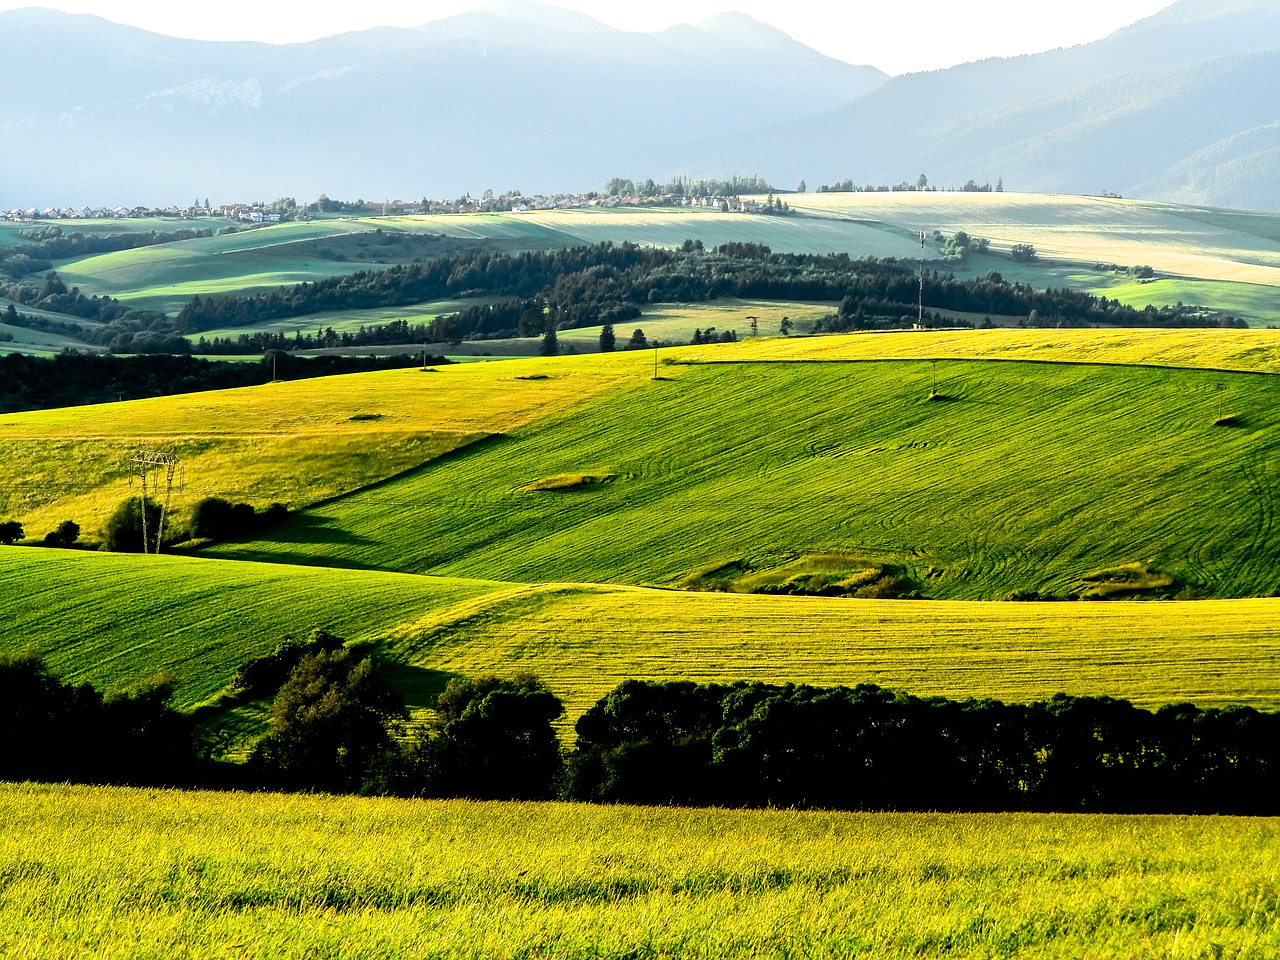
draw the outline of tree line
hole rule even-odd
[[[621,323],[638,317],[644,304],[709,301],[723,297],[781,300],[841,301],[840,310],[817,329],[831,331],[903,325],[916,310],[919,284],[915,262],[849,256],[775,253],[759,243],[727,243],[710,250],[694,239],[675,249],[644,248],[628,243],[510,254],[474,251],[288,286],[251,296],[194,296],[173,319],[158,312],[134,310],[108,297],[87,297],[51,272],[43,284],[0,284],[0,294],[22,305],[87,321],[61,320],[21,313],[10,303],[3,322],[72,336],[118,353],[191,352],[190,336],[223,327],[255,326],[334,311],[408,306],[443,299],[487,297],[496,299],[417,325],[385,325],[382,331],[395,342],[443,342],[545,335],[548,330]],[[1036,290],[1028,284],[1009,283],[997,272],[965,281],[935,272],[925,275],[924,307],[1036,318],[1040,325],[1213,326],[1244,323],[1192,306],[1136,309],[1111,300],[1071,290]],[[324,328],[315,334],[254,334],[203,341],[208,352],[226,353],[355,345],[376,336],[377,327],[345,335]]]
[[[283,353],[240,363],[217,362],[185,355],[146,355],[126,357],[66,351],[48,359],[15,353],[0,356],[0,413],[117,401],[263,384],[277,380],[293,380],[347,373],[401,368],[421,363],[421,353],[390,357],[356,357],[326,356],[309,358]],[[427,361],[433,365],[449,363],[443,356],[428,356]]]
[[[841,301],[839,311],[818,329],[847,330],[866,325],[900,325],[915,312],[920,288],[916,265],[909,261],[829,255],[775,253],[760,243],[728,243],[707,250],[700,241],[687,241],[677,249],[644,248],[628,243],[522,253],[469,252],[439,259],[300,284],[249,297],[195,297],[181,310],[176,325],[184,335],[225,326],[249,326],[333,310],[400,306],[456,297],[495,296],[504,299],[438,318],[413,332],[432,342],[543,335],[546,331],[623,322],[636,317],[643,304],[710,301],[723,297],[778,300]],[[930,309],[1031,317],[1047,325],[1218,326],[1223,318],[1192,306],[1138,310],[1115,301],[1068,289],[1039,291],[1028,284],[1007,282],[997,271],[968,281],[934,271],[925,276],[924,305]]]
[[[20,236],[28,242],[8,249],[0,258],[0,273],[16,279],[30,273],[51,270],[53,260],[68,259],[213,236],[213,231],[206,228],[169,231],[143,231],[107,234],[86,234],[78,231],[67,233],[58,225],[21,230]]]
[[[409,733],[407,707],[370,650],[319,630],[304,641],[289,640],[236,669],[218,700],[187,716],[168,707],[173,685],[162,677],[135,691],[107,693],[58,682],[34,654],[0,657],[0,778],[209,786],[491,799],[571,799],[596,802],[867,810],[1023,811],[1275,815],[1280,812],[1280,714],[1243,707],[1201,709],[1184,703],[1147,711],[1121,699],[1060,695],[1036,703],[921,698],[868,685],[854,687],[625,681],[578,719],[575,749],[561,747],[552,724],[564,712],[560,700],[536,677],[451,679],[436,699],[433,722]],[[219,743],[200,738],[200,721],[240,703],[270,700],[268,729],[245,763],[218,760]]]

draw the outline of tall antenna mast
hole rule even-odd
[[[925,261],[924,256],[926,235],[923,229],[920,233],[920,249],[921,247],[920,259],[919,292],[918,305],[918,325],[923,329],[923,301],[924,279]]]

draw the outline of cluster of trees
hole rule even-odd
[[[169,317],[159,311],[137,310],[107,296],[85,297],[77,287],[68,289],[55,271],[49,271],[42,286],[26,281],[0,284],[0,296],[25,306],[74,318],[66,321],[19,312],[13,303],[8,304],[1,319],[4,323],[67,336],[120,353],[166,353],[189,352],[190,346],[186,340],[173,334]]]
[[[240,781],[256,787],[484,799],[549,799],[559,792],[563,769],[562,751],[552,724],[564,712],[561,703],[536,677],[451,679],[435,701],[435,722],[409,735],[405,730],[409,710],[374,658],[320,630],[303,643],[290,641],[236,671],[222,704],[272,697],[268,732],[255,748]]]
[[[293,335],[266,331],[229,337],[200,338],[190,349],[198,355],[241,355],[282,351],[290,352],[365,346],[420,345],[431,339],[430,327],[424,323],[411,324],[406,320],[393,320],[384,324],[362,325],[355,331],[336,332],[331,325],[307,334],[298,329]]]
[[[759,176],[742,177],[735,175],[727,180],[708,178],[692,179],[686,176],[675,176],[662,185],[650,179],[639,181],[616,177],[610,179],[603,190],[606,196],[651,198],[668,197],[733,197],[745,194],[773,194],[777,189]]]
[[[408,733],[408,709],[374,657],[328,633],[316,632],[304,642],[291,641],[237,669],[220,700],[187,717],[167,707],[173,686],[162,678],[136,691],[106,694],[58,682],[34,655],[0,657],[0,778],[112,783],[208,785],[486,799],[546,799],[558,796],[594,802],[882,810],[1032,811],[1274,815],[1280,812],[1280,715],[1243,707],[1203,709],[1184,704],[1148,711],[1114,698],[1061,696],[1031,704],[915,697],[870,686],[824,688],[802,685],[623,682],[578,719],[576,749],[563,750],[552,725],[563,712],[559,699],[534,677],[451,679],[435,701],[435,721]],[[245,764],[210,761],[219,745],[198,740],[195,721],[236,704],[270,699],[269,727]]]
[[[914,183],[905,181],[895,185],[856,185],[852,179],[847,179],[830,184],[823,184],[816,188],[815,192],[822,193],[878,192],[897,192],[904,191],[935,192],[940,188],[930,185],[926,175],[921,174]],[[958,192],[1004,192],[1002,177],[993,188],[989,181],[979,186],[974,179],[968,179],[962,187],[949,189]],[[804,192],[802,183],[800,192]]]
[[[71,520],[62,520],[40,540],[40,545],[48,547],[67,548],[74,547],[79,540],[81,531],[79,524]],[[23,523],[14,520],[0,521],[0,545],[10,546],[26,537]]]
[[[935,272],[925,273],[924,304],[928,309],[1022,317],[1026,326],[1081,327],[1098,324],[1128,327],[1203,327],[1246,326],[1246,322],[1191,306],[1144,307],[1141,311],[1117,301],[1065,288],[1038,290],[1028,284],[1010,283],[995,270],[979,278],[964,281]],[[883,271],[875,275],[856,278],[835,315],[816,322],[816,332],[843,332],[862,329],[884,329],[915,321],[919,291],[919,276],[908,270]]]
[[[823,688],[802,685],[658,683],[625,681],[577,722],[578,745],[569,762],[568,792],[575,798],[607,802],[854,809],[1275,814],[1280,811],[1280,715],[1250,708],[1202,709],[1183,704],[1150,712],[1113,698],[1059,696],[1033,704],[918,698],[870,686]]]
[[[422,354],[380,358],[324,356],[309,359],[284,353],[264,357],[256,362],[224,363],[183,355],[150,355],[127,357],[66,351],[48,359],[15,353],[0,356],[0,413],[78,405],[263,384],[274,379],[291,380],[346,373],[398,368],[420,364]],[[444,357],[427,357],[431,365],[449,363]]]
[[[166,515],[160,503],[149,497],[130,497],[120,503],[104,523],[102,549],[114,552],[159,552],[159,548],[192,539],[223,540],[252,536],[285,519],[289,512],[283,504],[275,503],[260,510],[247,503],[234,503],[218,497],[206,497],[197,502],[185,522],[174,523],[174,517]]]
[[[989,250],[989,239],[980,237],[973,237],[964,231],[959,231],[952,236],[944,240],[941,252],[945,259],[965,260],[970,253],[977,254],[986,254]]]
[[[58,681],[35,653],[14,655],[0,654],[0,779],[9,780],[182,786],[191,784],[198,764],[194,720],[168,707],[174,689],[171,681],[162,675],[138,689],[101,693],[86,685],[77,686]]]
[[[673,250],[644,248],[628,243],[509,255],[471,252],[424,262],[307,283],[251,297],[196,297],[184,307],[178,322],[187,333],[227,325],[252,325],[330,310],[387,307],[454,297],[489,295],[505,299],[438,318],[421,330],[427,342],[545,335],[547,330],[620,323],[638,316],[642,304],[705,301],[725,297],[784,300],[843,300],[842,308],[821,329],[840,330],[897,324],[915,312],[919,287],[914,263],[872,258],[853,259],[845,254],[817,255],[775,253],[760,243],[727,243],[709,251],[697,240]],[[1222,318],[1191,307],[1140,310],[1070,289],[1037,291],[1028,285],[1007,283],[997,272],[969,281],[934,273],[925,279],[925,307],[1017,316],[1035,315],[1045,324],[1102,323],[1126,326],[1217,326]],[[981,244],[970,237],[967,247]]]
[[[718,333],[715,327],[710,327],[705,330],[696,328],[691,341],[694,345],[727,342],[735,342],[739,339],[735,330],[728,330]]]

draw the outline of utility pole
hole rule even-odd
[[[658,378],[658,347],[655,342],[654,351],[654,371],[653,378],[656,382]]]
[[[152,489],[158,490],[161,471],[164,471],[166,487],[155,538],[155,554],[159,553],[174,480],[182,462],[172,453],[159,451],[139,450],[129,460],[140,475],[141,483],[140,510],[141,518],[143,554],[150,553],[150,539],[147,529],[147,494],[149,483]]]

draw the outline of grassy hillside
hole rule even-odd
[[[1171,367],[1191,370],[1280,373],[1280,332],[1265,330],[1152,330],[1148,329],[1074,330],[995,329],[916,332],[873,333],[805,338],[773,338],[680,351],[679,358],[696,362],[787,361],[939,360],[939,374],[947,375],[940,362],[952,360],[1017,360],[1049,363]]]
[[[220,556],[489,577],[520,582],[624,582],[726,589],[783,588],[816,571],[831,585],[898,572],[929,598],[999,599],[1026,590],[1057,596],[1122,592],[1123,582],[1221,596],[1266,595],[1280,588],[1280,537],[1271,524],[1279,381],[1269,376],[1147,367],[919,360],[898,361],[665,365],[660,381],[637,375],[579,406],[391,483],[308,510],[265,541],[221,547]],[[621,369],[625,358],[543,361],[547,372]],[[489,376],[491,370],[441,373],[441,383]],[[935,375],[941,399],[929,397]]]
[[[1030,243],[1043,257],[1089,264],[1097,262],[1152,266],[1157,272],[1183,277],[1280,286],[1280,215],[1251,214],[1151,202],[1092,197],[1002,193],[913,193],[811,194],[788,196],[791,206],[808,214],[886,221],[908,229],[951,234],[959,229],[991,240],[995,250],[1006,250],[1015,243]]]
[[[629,241],[646,245],[675,246],[687,239],[699,239],[711,247],[731,240],[766,243],[778,251],[813,253],[846,252],[853,256],[911,256],[912,244],[901,231],[842,218],[779,218],[683,209],[589,209],[527,213],[329,219],[276,225],[220,236],[104,254],[58,265],[64,280],[86,291],[120,297],[137,306],[174,312],[195,294],[247,293],[432,255],[430,245],[414,244],[406,251],[373,235],[379,230],[388,242],[402,235],[482,243],[493,249],[534,249]],[[457,243],[437,242],[442,252],[455,252]],[[359,234],[368,238],[357,245],[353,241]]]
[[[1280,708],[1280,600],[1203,601],[1192,603],[988,603],[858,600],[676,592],[602,585],[525,585],[283,565],[0,547],[0,602],[8,621],[0,648],[11,653],[33,644],[65,678],[102,686],[136,684],[162,669],[176,677],[180,704],[191,706],[218,691],[238,664],[272,649],[283,638],[323,628],[345,638],[380,641],[396,685],[413,707],[429,707],[449,676],[534,672],[567,704],[566,733],[579,714],[624,679],[797,682],[831,685],[870,682],[919,694],[1029,701],[1062,692],[1119,696],[1151,707],[1178,701]]]
[[[166,792],[22,785],[0,790],[0,814],[10,826],[0,841],[0,860],[9,869],[0,950],[56,958],[84,956],[393,957],[917,957],[921,955],[1067,957],[1264,957],[1280,950],[1274,876],[1280,867],[1275,822],[1263,819],[752,812]]]
[[[219,691],[239,664],[272,650],[286,635],[301,639],[315,629],[325,629],[346,639],[371,639],[434,608],[445,608],[502,586],[492,583],[225,562],[189,558],[132,556],[71,551],[0,547],[0,607],[6,614],[0,649],[13,654],[30,645],[44,655],[52,670],[64,679],[99,686],[133,686],[164,669],[178,682],[177,704],[188,707]]]
[[[1117,696],[1150,707],[1183,700],[1204,705],[1247,703],[1266,709],[1280,707],[1280,600],[1203,601],[1192,603],[996,603],[866,600],[687,593],[592,585],[548,585],[487,593],[389,631],[385,649],[406,662],[449,674],[535,672],[564,700],[571,720],[624,679],[789,682],[835,685],[867,682],[922,695],[994,697],[1014,702],[1043,699],[1058,693]]]
[[[178,511],[205,496],[223,496],[265,505],[275,501],[298,506],[374,483],[487,435],[504,432],[594,395],[628,375],[625,363],[592,372],[563,368],[555,378],[547,378],[542,361],[531,365],[496,368],[457,378],[450,373],[409,369],[373,375],[350,375],[153,399],[0,416],[0,432],[7,454],[0,466],[0,514],[24,522],[32,536],[39,536],[64,519],[74,519],[91,534],[123,498],[138,495],[129,458],[140,446],[174,451],[183,461],[183,483],[173,496]],[[643,368],[647,358],[632,358],[631,368]]]

